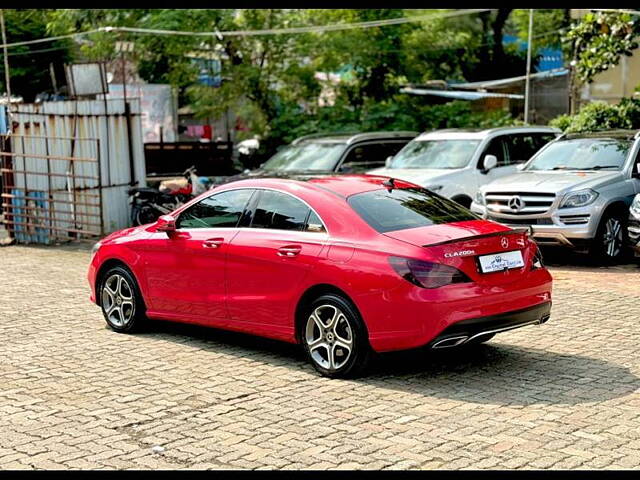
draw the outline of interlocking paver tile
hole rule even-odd
[[[555,279],[552,318],[546,325],[500,334],[488,344],[459,351],[438,353],[400,352],[377,357],[367,377],[342,382],[318,377],[297,348],[265,339],[158,321],[148,331],[134,335],[120,335],[107,329],[98,308],[89,303],[86,273],[89,251],[86,246],[44,247],[11,246],[0,250],[0,468],[193,469],[437,469],[640,468],[640,290],[640,268],[634,264],[600,269],[557,265],[550,268]],[[154,454],[156,445],[165,450]]]

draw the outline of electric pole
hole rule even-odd
[[[525,92],[524,120],[524,124],[529,124],[529,111],[530,103],[529,99],[530,95],[530,79],[531,61],[532,41],[533,13],[533,9],[529,9],[529,22],[528,35],[527,56],[526,75]]]
[[[2,37],[4,56],[4,61],[5,79],[7,94],[7,108],[11,101],[10,75],[9,68],[7,44],[5,27],[4,18],[4,9],[0,9],[0,22]]]

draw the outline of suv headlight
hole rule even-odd
[[[630,211],[635,217],[640,219],[640,194],[637,194],[634,198],[632,203],[630,207]]]
[[[483,192],[479,191],[476,194],[474,202],[479,205],[485,205],[485,200]]]
[[[590,189],[586,189],[567,194],[564,198],[559,208],[567,208],[580,207],[588,205],[594,202],[598,196],[598,193]]]

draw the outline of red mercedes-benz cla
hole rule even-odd
[[[550,316],[552,278],[542,263],[540,252],[525,230],[516,230],[479,218],[458,204],[411,183],[377,176],[346,175],[246,180],[230,183],[209,191],[152,224],[116,232],[95,244],[88,275],[92,290],[91,299],[101,307],[109,327],[119,332],[132,332],[148,319],[163,319],[240,331],[303,345],[311,363],[322,374],[332,377],[354,376],[363,369],[371,353],[419,347],[449,348],[488,340],[496,333],[527,325],[544,323]]]

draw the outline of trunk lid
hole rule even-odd
[[[514,281],[526,273],[530,267],[531,258],[535,251],[534,245],[528,238],[527,229],[512,229],[500,224],[484,220],[473,220],[394,231],[385,233],[389,237],[425,248],[430,261],[450,265],[462,271],[474,281],[481,283],[488,283],[499,284]],[[499,254],[520,250],[525,266],[508,270],[489,273],[481,273],[478,257],[484,255]]]

